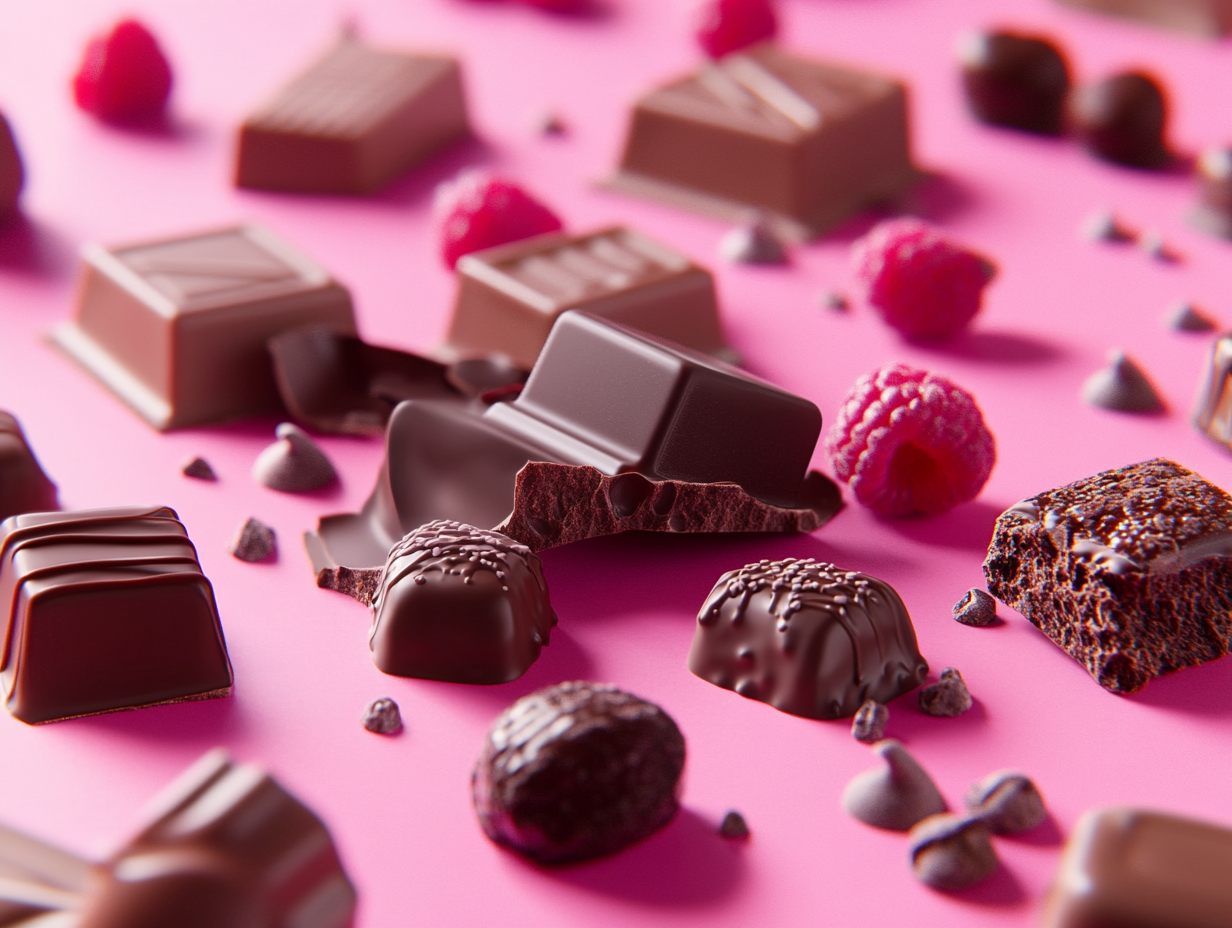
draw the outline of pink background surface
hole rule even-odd
[[[1174,143],[1185,154],[1232,139],[1230,48],[1062,10],[1043,0],[797,0],[783,3],[784,43],[808,55],[872,66],[910,79],[917,161],[941,176],[916,194],[919,210],[1001,265],[971,333],[935,349],[905,346],[864,307],[844,316],[817,306],[822,289],[848,286],[847,250],[867,219],[796,251],[789,269],[721,266],[714,253],[725,225],[593,189],[618,158],[628,104],[639,91],[693,66],[689,4],[672,0],[611,0],[611,15],[578,21],[515,5],[428,0],[193,0],[154,2],[0,0],[0,106],[12,122],[27,160],[26,222],[0,236],[0,405],[18,415],[67,508],[158,502],[179,510],[216,590],[237,679],[234,698],[30,727],[0,713],[0,819],[86,853],[99,853],[125,837],[150,796],[205,749],[220,744],[269,768],[328,822],[362,898],[358,925],[717,925],[1033,925],[1064,835],[1088,807],[1130,802],[1232,823],[1232,661],[1182,671],[1127,699],[1110,695],[1023,619],[1003,609],[1005,625],[976,630],[953,623],[949,609],[968,587],[983,584],[980,567],[995,515],[1019,498],[1113,467],[1164,454],[1229,487],[1232,458],[1191,429],[1188,419],[1210,337],[1166,331],[1159,319],[1172,302],[1187,298],[1232,323],[1232,247],[1188,230],[1181,218],[1195,191],[1184,173],[1148,175],[1095,162],[1073,144],[981,127],[967,117],[958,91],[951,45],[963,29],[996,23],[1043,30],[1064,42],[1080,80],[1142,64],[1172,90]],[[265,222],[323,262],[354,290],[362,333],[371,341],[428,351],[442,338],[455,284],[436,258],[429,211],[434,184],[475,163],[506,172],[546,199],[577,231],[619,220],[665,240],[716,270],[727,333],[752,370],[818,403],[828,423],[857,375],[899,359],[944,373],[974,392],[998,441],[999,463],[980,498],[938,518],[883,522],[854,505],[811,537],[613,537],[546,552],[544,563],[561,624],[538,662],[520,681],[489,689],[385,677],[370,663],[365,609],[315,586],[298,535],[325,512],[355,511],[368,494],[383,451],[380,441],[322,438],[342,477],[339,489],[297,498],[261,489],[247,475],[276,420],[159,435],[45,343],[44,332],[73,311],[76,248],[87,239],[118,244],[252,219]],[[960,667],[976,699],[975,709],[953,721],[922,716],[910,696],[893,703],[889,734],[906,742],[954,804],[980,775],[1012,765],[1036,777],[1054,818],[1036,833],[996,843],[1004,868],[980,888],[949,896],[918,886],[905,866],[905,839],[851,821],[837,806],[844,783],[873,760],[842,723],[795,719],[694,678],[684,667],[697,609],[719,573],[763,557],[816,556],[887,579],[904,597],[933,670]],[[491,719],[518,695],[571,677],[611,681],[659,703],[680,723],[690,750],[683,813],[664,832],[613,858],[556,872],[537,868],[487,842],[470,809],[469,772]],[[480,142],[449,152],[374,199],[354,200],[238,192],[229,185],[234,129],[244,114],[322,50],[348,15],[374,43],[460,53]],[[176,134],[158,138],[106,129],[72,108],[67,84],[87,35],[134,10],[157,32],[174,64]],[[1134,417],[1084,407],[1078,386],[1119,345],[1146,366],[1170,406],[1165,417]],[[1082,242],[1079,222],[1098,206],[1113,206],[1133,226],[1159,229],[1184,260],[1162,265],[1133,248]],[[252,514],[276,526],[282,551],[275,564],[245,565],[224,550],[237,525]],[[367,701],[388,694],[400,703],[408,730],[392,740],[365,733],[357,719]],[[740,809],[754,832],[747,844],[723,843],[712,831],[726,808]],[[177,463],[200,452],[222,476],[216,485],[183,479]],[[534,121],[550,108],[573,127],[561,140],[536,136]]]

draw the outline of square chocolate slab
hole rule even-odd
[[[84,269],[76,319],[57,328],[52,337],[57,344],[158,430],[207,423],[282,409],[265,341],[279,332],[306,323],[325,323],[347,334],[356,332],[350,294],[328,272],[269,230],[256,224],[237,228],[121,248],[89,244],[82,249]]]

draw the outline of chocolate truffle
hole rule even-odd
[[[21,157],[14,135],[8,122],[4,115],[0,112],[0,222],[17,211],[19,197],[24,184],[24,171]]]
[[[1156,676],[1226,656],[1232,632],[1232,496],[1171,460],[1156,459],[1096,475],[1019,502],[999,517],[984,566],[989,591],[1037,627],[1078,661],[1102,687],[1115,692],[1135,692]]]
[[[1140,72],[1129,72],[1116,75],[1078,89],[1070,100],[1070,119],[1075,134],[1093,155],[1104,160],[1139,168],[1161,168],[1170,161],[1165,138],[1167,107],[1164,92],[1154,77]]]
[[[869,698],[884,704],[924,682],[928,667],[919,651],[912,623],[899,595],[884,581],[811,559],[789,559],[773,562],[765,560],[722,575],[702,606],[688,660],[689,670],[703,679],[789,713],[816,719],[852,717]]]
[[[22,513],[54,510],[58,508],[56,486],[45,475],[28,444],[17,420],[9,413],[0,411],[0,520]]]
[[[311,322],[328,324],[351,334],[355,328],[350,294],[322,268],[263,226],[250,226],[114,249],[90,244],[82,250],[84,268],[76,319],[53,330],[56,343],[158,430],[278,411],[282,407],[265,345],[267,338],[285,329]]]
[[[910,158],[906,86],[894,79],[794,57],[767,42],[707,63],[694,75],[673,81],[641,98],[635,105],[619,171],[610,183],[615,188],[738,221],[747,220],[751,212],[762,209],[788,238],[812,238],[871,204],[900,194],[917,176]]]
[[[557,319],[573,308],[666,338],[708,354],[727,354],[720,327],[712,274],[681,254],[637,232],[618,226],[583,235],[549,233],[465,255],[457,263],[459,286],[444,350],[450,357],[465,358],[498,354],[508,357],[515,365],[528,369],[534,365]]]
[[[1129,808],[1112,808],[1090,811],[1081,818],[1069,837],[1046,904],[1040,928],[1101,928],[1124,925],[1136,928],[1226,928],[1232,921],[1232,830],[1215,824],[1190,820],[1159,812]]]
[[[1153,25],[1205,37],[1215,38],[1232,30],[1232,0],[1059,0],[1062,4],[1081,9],[1133,19]]]
[[[229,695],[232,683],[231,669],[210,583],[201,572],[194,548],[173,509],[137,507],[15,516],[0,523],[0,600],[9,616],[0,678],[9,711],[24,722],[37,723],[166,703]]]
[[[371,49],[348,35],[335,48],[244,121],[239,133],[236,184],[241,187],[314,193],[365,194],[378,190],[446,145],[469,134],[460,67],[455,58]]]
[[[959,59],[962,66],[962,80],[968,106],[975,118],[983,122],[1044,134],[1058,134],[1063,128],[1065,104],[1070,85],[1070,76],[1064,56],[1055,44],[1047,38],[1001,31],[967,35],[959,44]]]
[[[517,679],[534,663],[557,622],[539,558],[525,546],[500,533],[444,520],[430,523],[408,534],[391,551],[376,595],[370,644],[377,667],[388,674],[473,684],[498,684]]]
[[[1197,162],[1196,171],[1199,188],[1199,201],[1187,216],[1191,225],[1209,234],[1223,238],[1232,238],[1232,148],[1218,147],[1203,151]]]
[[[1210,438],[1232,450],[1232,335],[1224,335],[1215,341],[1212,346],[1194,416],[1195,426]]]
[[[489,838],[539,862],[556,864],[606,855],[644,838],[667,824],[678,812],[680,780],[685,760],[685,741],[673,720],[660,707],[609,685],[568,681],[521,698],[497,718],[488,735],[472,776],[473,800],[482,827]]]

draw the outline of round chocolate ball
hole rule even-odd
[[[1167,117],[1167,106],[1164,91],[1155,79],[1143,72],[1126,72],[1080,88],[1072,97],[1070,116],[1075,133],[1093,155],[1107,161],[1141,168],[1158,168],[1168,164],[1169,157],[1164,136]]]
[[[958,51],[967,103],[974,117],[982,122],[1044,134],[1059,134],[1063,128],[1065,103],[1070,87],[1070,74],[1065,58],[1057,46],[1046,38],[1001,31],[969,34],[960,41]]]

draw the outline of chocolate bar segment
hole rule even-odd
[[[457,264],[459,288],[444,351],[461,359],[496,354],[508,356],[515,365],[532,368],[559,316],[575,308],[667,338],[707,354],[727,354],[720,327],[712,274],[670,248],[632,230],[614,227],[580,236],[552,233],[463,256]]]
[[[1058,0],[1062,4],[1076,8],[1135,20],[1157,26],[1205,37],[1216,38],[1232,30],[1232,0]]]
[[[31,724],[172,702],[229,695],[232,675],[211,586],[200,570],[194,549],[174,511],[166,508],[128,508],[14,516],[0,523],[0,606],[8,616],[0,678],[7,707],[14,716]]]
[[[83,250],[84,273],[76,318],[52,332],[56,343],[158,430],[279,411],[281,404],[265,343],[274,334],[305,323],[323,323],[350,335],[356,330],[349,292],[315,263],[263,226],[248,226],[117,249],[88,244]]]
[[[53,510],[58,508],[56,486],[45,475],[28,444],[17,420],[9,413],[0,411],[0,520],[22,513]]]
[[[261,109],[246,119],[240,129],[236,184],[241,187],[314,193],[363,194],[378,190],[421,161],[469,131],[459,63],[450,57],[370,49],[352,37],[346,37],[325,57],[293,81]]]

